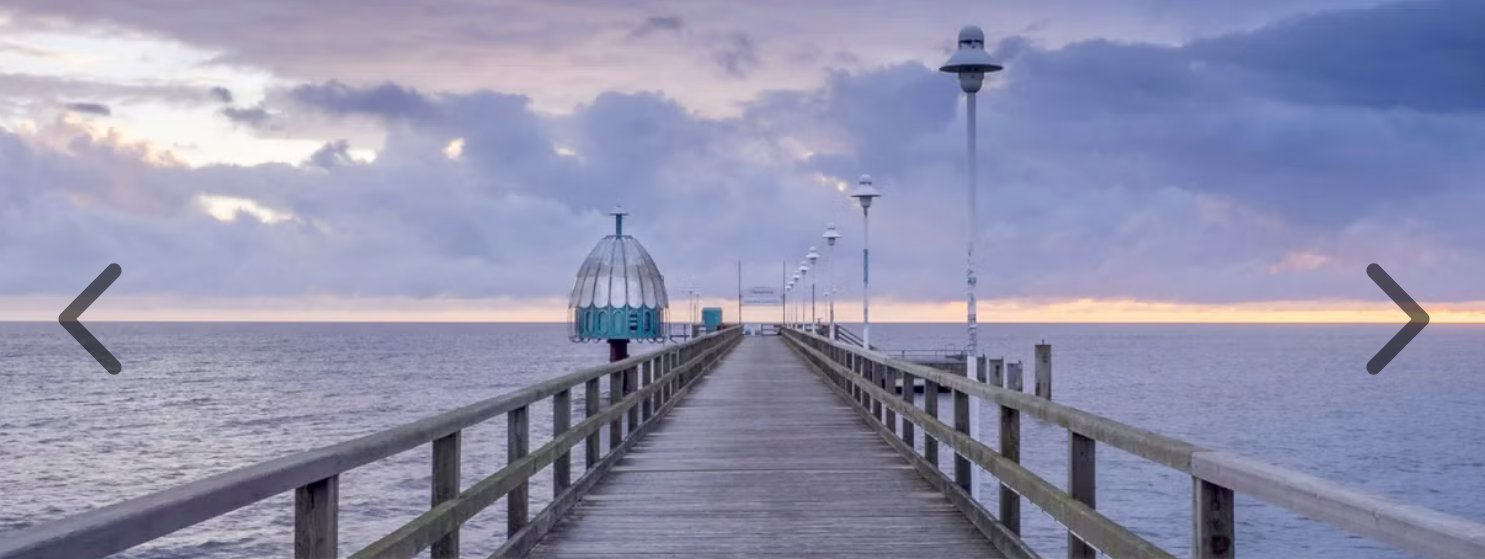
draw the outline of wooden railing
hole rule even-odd
[[[994,543],[1011,556],[1034,556],[1019,538],[1021,497],[1043,510],[1068,530],[1068,557],[1094,557],[1097,550],[1113,557],[1169,557],[1173,555],[1096,511],[1096,446],[1103,443],[1192,476],[1192,556],[1200,558],[1230,558],[1236,555],[1233,497],[1237,491],[1351,532],[1424,556],[1443,559],[1485,559],[1485,524],[1367,494],[1310,475],[1222,451],[1210,450],[1051,401],[1050,345],[1036,347],[1036,395],[1023,393],[1022,364],[980,361],[981,380],[973,380],[797,330],[784,332],[789,344],[899,451]],[[1020,417],[1022,413],[1069,430],[1068,477],[1065,491],[1020,465]],[[970,436],[970,398],[999,406],[999,450]],[[971,495],[971,465],[981,467],[1000,482],[999,515],[991,515]],[[939,470],[940,443],[951,451],[954,463],[952,479]],[[944,392],[952,396],[952,426],[939,419],[939,398]],[[920,408],[912,388],[916,379],[924,382],[925,394]],[[916,433],[922,431],[926,443],[920,456],[915,448]]]
[[[412,557],[429,548],[434,559],[459,557],[459,525],[503,497],[508,504],[507,539],[494,556],[521,556],[576,503],[691,385],[740,341],[741,328],[732,328],[653,352],[574,373],[375,434],[257,464],[50,523],[5,534],[0,543],[0,559],[82,559],[106,556],[288,491],[295,491],[293,552],[299,558],[327,558],[337,556],[339,474],[426,444],[431,447],[431,510],[359,552],[352,557]],[[508,421],[508,463],[464,492],[459,492],[461,431],[504,414]],[[547,398],[553,405],[553,439],[534,451],[529,451],[529,407]],[[533,517],[528,512],[528,479],[551,464],[555,497],[547,507]],[[587,469],[577,481],[572,480],[570,450],[583,442]],[[571,423],[572,392],[582,388],[586,417],[575,425]],[[601,401],[600,383],[606,376],[610,400],[606,408]],[[608,452],[602,450],[600,428],[609,426]]]

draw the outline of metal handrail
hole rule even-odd
[[[521,411],[535,403],[609,376],[611,384],[617,376],[662,359],[685,356],[684,364],[703,358],[707,348],[738,339],[741,330],[730,328],[680,344],[616,362],[588,368],[414,422],[336,444],[305,451],[259,463],[69,517],[3,534],[0,540],[0,559],[57,557],[71,559],[106,556],[294,489],[298,493],[350,470],[425,445],[456,436],[462,430],[501,415]],[[307,519],[296,508],[296,550]],[[613,402],[610,407],[632,411],[640,397]],[[633,392],[613,385],[610,391]]]
[[[951,430],[939,420],[880,389],[857,372],[827,356],[820,348],[924,379],[956,393],[978,398],[1068,429],[1072,434],[1110,445],[1140,457],[1191,475],[1198,495],[1193,506],[1198,519],[1212,512],[1199,496],[1214,489],[1225,493],[1226,523],[1231,526],[1231,492],[1241,492],[1330,525],[1428,557],[1444,559],[1477,559],[1485,556],[1485,524],[1425,508],[1400,503],[1299,472],[1224,451],[1208,449],[1021,392],[980,382],[796,330],[790,330],[785,337],[811,352],[812,356],[898,413],[922,421],[933,420],[925,430],[982,467],[1019,476],[1019,466],[1007,467],[1006,458],[958,429]],[[1043,509],[1071,529],[1067,522],[1086,520],[1086,514]],[[1198,557],[1231,556],[1231,544],[1225,550],[1193,550]],[[1003,484],[1020,483],[1023,489],[1033,489],[1034,479],[1001,480]],[[1047,501],[1077,507],[1063,499]],[[1100,534],[1079,534],[1096,539]]]

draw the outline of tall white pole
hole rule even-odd
[[[978,353],[977,311],[976,290],[977,280],[975,272],[975,239],[977,232],[977,182],[976,93],[967,93],[967,135],[968,157],[968,212],[967,273],[967,325],[968,335],[967,354],[972,360]]]
[[[833,247],[835,243],[832,239],[827,250],[827,285],[829,325],[830,340],[836,340],[835,313],[835,288],[833,266]]]
[[[863,321],[863,344],[866,349],[870,349],[869,291],[869,207],[863,206]]]

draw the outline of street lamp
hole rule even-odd
[[[798,313],[799,303],[797,295],[794,304],[791,308],[791,323],[797,326],[798,322]],[[791,291],[794,286],[798,285],[801,278],[799,273],[795,272],[791,277],[790,285]]]
[[[981,89],[985,74],[1001,70],[1002,66],[993,63],[984,49],[984,33],[977,27],[972,25],[963,27],[959,32],[957,49],[939,70],[944,72],[957,74],[962,91],[966,93],[968,172],[968,209],[969,215],[967,253],[967,317],[968,343],[966,353],[969,359],[974,359],[978,352],[976,284],[974,249],[974,241],[977,230],[977,202],[976,198],[977,180],[976,93]]]
[[[818,334],[817,329],[818,323],[816,311],[816,296],[817,274],[811,276],[811,300],[810,313],[811,331]],[[813,269],[820,256],[815,247],[811,246],[806,256],[810,268]]]
[[[825,232],[822,236],[827,242],[828,249],[827,272],[827,284],[829,324],[829,336],[833,342],[836,338],[835,315],[834,311],[835,293],[835,287],[833,269],[833,248],[840,236],[833,223],[828,223]]]
[[[870,351],[869,288],[869,210],[874,199],[883,195],[873,185],[870,175],[862,174],[858,180],[858,185],[853,191],[850,196],[857,199],[863,211],[863,346]]]

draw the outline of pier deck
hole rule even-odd
[[[648,557],[873,556],[1001,557],[982,534],[795,355],[780,337],[748,337],[615,466],[608,476],[533,550],[532,557],[555,558],[627,555]],[[893,528],[911,526],[911,533]]]

